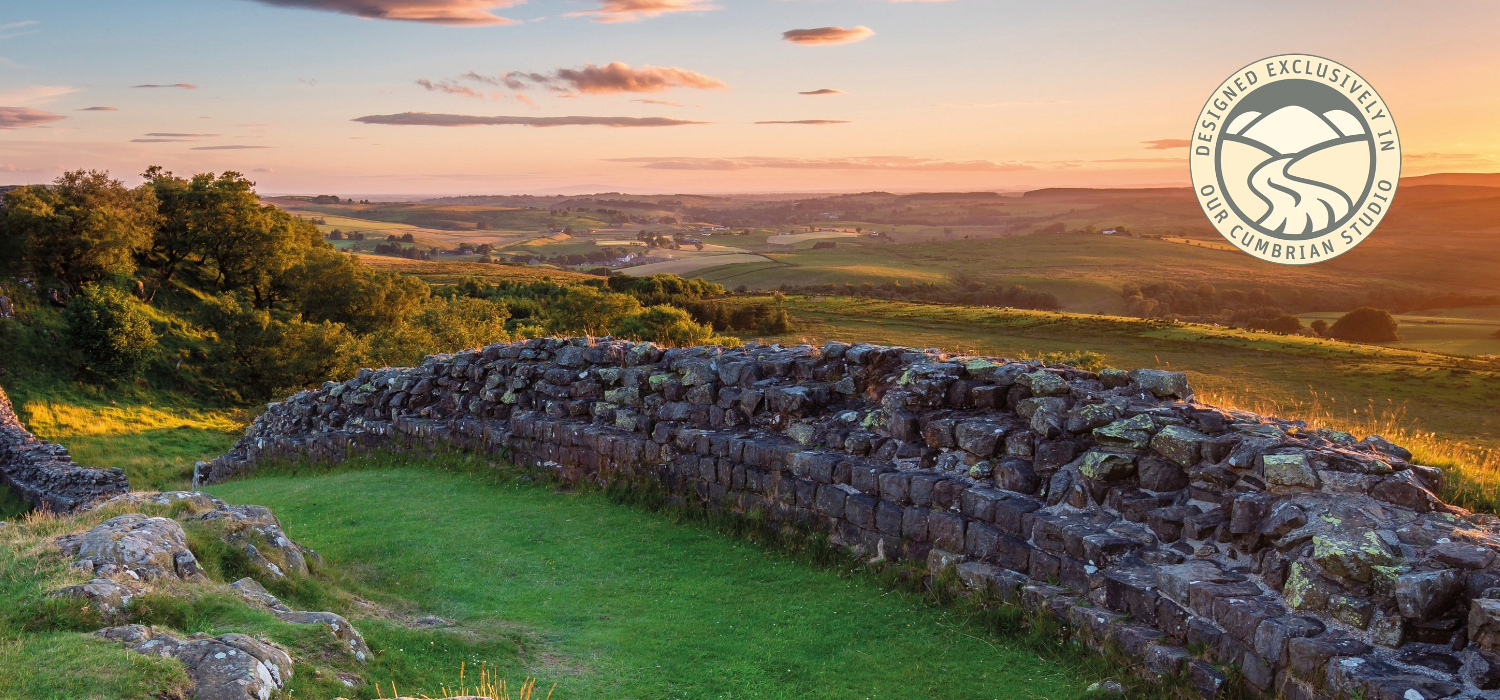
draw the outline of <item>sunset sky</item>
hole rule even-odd
[[[757,192],[976,189],[1187,183],[1186,149],[1178,147],[1212,88],[1240,66],[1274,53],[1305,52],[1335,59],[1359,71],[1383,94],[1402,133],[1405,174],[1500,171],[1500,2],[1032,2],[985,0],[54,0],[6,3],[0,11],[0,185],[48,181],[67,168],[106,168],[131,183],[151,163],[179,172],[242,170],[266,193],[423,194],[626,192]]]

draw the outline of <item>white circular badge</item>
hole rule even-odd
[[[1401,162],[1400,140],[1388,106],[1368,82],[1341,63],[1306,54],[1288,54],[1259,60],[1234,73],[1215,90],[1200,114],[1190,141],[1190,173],[1196,197],[1215,229],[1238,248],[1260,259],[1280,264],[1301,265],[1329,260],[1349,250],[1367,238],[1388,212],[1399,181]]]

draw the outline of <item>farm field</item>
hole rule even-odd
[[[1387,345],[1397,347],[1458,355],[1500,355],[1500,306],[1432,310],[1409,314],[1395,314],[1401,340]],[[1339,313],[1313,313],[1299,316],[1306,325],[1317,318],[1331,324],[1339,317]]]
[[[624,268],[620,271],[626,274],[640,276],[663,273],[690,276],[696,272],[711,268],[749,264],[758,264],[773,261],[765,256],[747,253],[726,253],[722,254],[702,254],[694,256],[683,256],[679,259]]]

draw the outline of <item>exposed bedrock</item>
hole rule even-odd
[[[72,512],[126,492],[129,486],[122,469],[100,469],[82,467],[74,463],[63,446],[40,440],[30,433],[15,414],[8,396],[0,389],[0,480],[20,497],[36,508],[62,513]]]
[[[1365,438],[1195,402],[1184,374],[1154,370],[1088,372],[1073,368],[872,345],[702,347],[673,349],[623,341],[540,339],[429,358],[419,367],[372,370],[272,404],[228,454],[195,467],[195,484],[219,482],[277,460],[339,460],[365,451],[452,448],[494,455],[574,481],[657,483],[674,499],[816,527],[857,553],[926,562],[931,572],[952,566],[971,587],[991,586],[1011,602],[1059,618],[1091,646],[1116,644],[1149,675],[1183,674],[1205,695],[1223,692],[1222,665],[1238,667],[1251,691],[1294,698],[1362,696],[1374,700],[1496,697],[1500,682],[1500,519],[1442,503],[1442,471],[1414,463],[1410,452],[1377,436]]]

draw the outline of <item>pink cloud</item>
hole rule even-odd
[[[0,107],[0,129],[12,129],[37,126],[64,119],[64,116],[24,107]]]
[[[516,5],[521,0],[254,0],[272,6],[308,9],[340,13],[368,19],[378,19],[458,26],[476,26],[512,24],[514,20],[492,14],[486,10]]]
[[[850,28],[834,26],[806,29],[797,29],[785,31],[782,36],[784,40],[794,43],[806,45],[827,45],[851,43],[864,40],[875,34],[870,28],[861,25]]]
[[[704,122],[654,117],[604,117],[582,116],[548,117],[501,116],[481,116],[416,112],[407,112],[393,115],[373,115],[357,118],[352,121],[370,124],[409,126],[428,126],[453,127],[495,125],[517,125],[543,127],[586,125],[620,127],[659,127],[704,124]]]
[[[706,4],[709,0],[600,0],[598,8],[592,10],[573,12],[563,15],[569,17],[588,17],[597,22],[612,23],[637,21],[643,18],[651,18],[666,14],[684,12],[712,10],[719,8]]]

